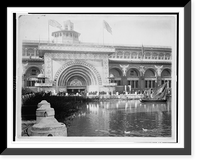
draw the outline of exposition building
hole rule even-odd
[[[22,44],[23,51],[22,58],[23,71],[22,80],[22,86],[24,89],[28,88],[34,92],[45,91],[51,91],[55,93],[62,92],[72,93],[83,92],[88,93],[93,92],[98,93],[103,91],[106,92],[116,92],[121,93],[125,92],[132,93],[139,90],[142,91],[150,88],[154,88],[168,81],[168,87],[171,88],[171,73],[172,55],[171,57],[172,50],[170,47],[148,46],[143,45],[139,46],[117,45],[108,45],[88,43],[84,43],[79,40],[80,33],[76,32],[74,29],[74,24],[70,21],[66,21],[64,25],[65,28],[61,30],[53,32],[52,35],[54,39],[50,42],[29,40],[24,40]]]

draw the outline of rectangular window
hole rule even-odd
[[[147,83],[147,79],[145,82],[145,88],[148,88]]]
[[[138,81],[137,79],[135,88],[138,88]]]
[[[117,83],[117,85],[120,85],[120,80],[118,80]]]
[[[155,81],[153,81],[153,88],[155,88]]]
[[[30,82],[28,80],[27,83],[27,87],[30,86]]]

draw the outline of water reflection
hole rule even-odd
[[[128,136],[151,137],[167,137],[171,136],[171,102],[163,103],[144,103],[146,104],[141,103],[137,100],[125,101],[127,100],[109,100],[111,101],[99,102],[93,102],[83,105],[72,121],[70,126],[68,128],[68,136]]]

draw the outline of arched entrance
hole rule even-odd
[[[131,89],[138,89],[139,87],[139,71],[135,68],[130,68],[127,73],[127,77],[128,85],[132,86],[131,87]]]
[[[121,70],[118,68],[111,68],[109,72],[110,76],[109,74],[109,77],[112,77],[111,82],[111,83],[115,83],[119,86],[123,83],[121,82],[122,78],[121,80],[122,73]]]
[[[39,68],[35,66],[30,66],[32,67],[29,67],[26,71],[24,75],[24,87],[35,87],[35,84],[38,80],[37,76],[40,74],[40,70]]]
[[[68,80],[67,85],[67,89],[66,87],[67,93],[72,94],[81,93],[79,94],[84,94],[86,91],[87,83],[85,79],[83,77],[79,76],[74,76]]]
[[[84,92],[84,93],[88,92],[99,91],[99,86],[103,84],[102,83],[101,78],[99,73],[93,66],[88,63],[81,61],[72,61],[74,62],[69,62],[67,63],[59,69],[55,76],[54,82],[55,80],[58,91],[62,90],[63,91],[70,93],[77,93]]]
[[[147,89],[151,88],[155,88],[156,86],[156,77],[155,70],[150,68],[151,69],[148,69],[146,70],[144,75],[145,81],[145,88]]]
[[[171,88],[171,70],[167,68],[168,69],[164,69],[161,74],[161,84],[165,84],[163,83],[167,82],[168,88]]]

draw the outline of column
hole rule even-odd
[[[147,88],[149,88],[149,80],[147,80]]]
[[[34,56],[36,56],[36,48],[34,48]]]
[[[27,56],[27,48],[25,48],[25,56]]]

